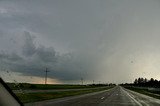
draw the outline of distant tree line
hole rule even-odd
[[[159,81],[156,79],[152,78],[148,80],[147,78],[143,78],[139,77],[140,78],[135,79],[133,83],[127,84],[129,83],[123,84],[121,85],[128,85],[142,87],[157,87],[155,88],[160,87],[160,81]]]
[[[116,84],[112,83],[106,84],[108,83],[104,84],[87,84],[90,86],[116,86]]]
[[[136,78],[133,84],[136,86],[149,87],[160,87],[160,81],[159,81],[156,79],[151,78],[151,79],[148,80],[147,78],[138,78],[137,80]]]

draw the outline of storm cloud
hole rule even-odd
[[[159,37],[160,17],[160,2],[157,0],[118,0],[80,0],[82,1],[74,0],[53,0],[55,1],[47,0],[29,0],[23,1],[13,0],[15,1],[2,0],[0,3],[0,64],[1,67],[0,74],[5,70],[21,73],[21,76],[34,76],[43,77],[45,68],[47,67],[49,71],[49,77],[63,82],[68,81],[77,81],[83,78],[87,81],[97,80],[96,81],[119,83],[124,82],[130,82],[139,76],[148,78],[153,77],[158,79],[160,76],[157,74],[160,69],[159,63],[160,59],[160,46]]]
[[[55,51],[53,47],[45,47],[41,45],[40,45],[37,47],[35,46],[34,41],[35,37],[31,36],[29,32],[24,32],[24,44],[22,47],[22,54],[20,55],[14,54],[16,53],[11,53],[1,52],[0,56],[1,62],[1,66],[3,66],[10,71],[13,71],[22,73],[23,75],[32,76],[38,76],[43,77],[45,68],[48,68],[50,72],[50,77],[55,79],[64,80],[77,80],[79,77],[79,80],[82,76],[82,71],[86,71],[88,70],[86,64],[86,62],[77,58],[76,55],[75,55],[71,53],[61,54],[61,55]],[[86,76],[89,77],[88,75],[84,74],[83,77],[85,78]]]

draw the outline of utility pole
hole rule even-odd
[[[49,72],[46,67],[45,74],[45,86],[47,83],[47,73]]]

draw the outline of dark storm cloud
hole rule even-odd
[[[23,54],[27,56],[31,56],[35,53],[36,49],[35,45],[33,43],[33,37],[30,36],[29,32],[24,32],[25,34],[25,43],[23,47]]]
[[[85,61],[80,60],[71,53],[59,55],[54,49],[53,47],[47,47],[40,45],[37,47],[35,46],[34,41],[35,37],[31,36],[29,32],[24,32],[24,44],[22,47],[22,53],[20,57],[18,54],[12,53],[14,54],[2,52],[0,54],[1,66],[11,71],[19,72],[23,74],[28,76],[30,75],[34,76],[38,76],[43,77],[44,75],[44,71],[46,67],[50,70],[50,75],[48,75],[52,78],[55,78],[63,81],[66,80],[75,80],[80,79],[83,75],[84,79],[86,77],[88,77],[84,75],[85,74],[80,74],[84,72],[82,71],[88,71],[86,70],[88,66],[84,67]]]
[[[160,9],[158,0],[81,0],[20,0],[11,1],[5,0],[0,2],[0,51],[0,55],[2,66],[15,72],[19,72],[24,75],[43,76],[46,66],[50,71],[50,77],[63,80],[79,80],[82,76],[87,80],[97,80],[119,82],[123,82],[128,81],[136,77],[143,76],[143,72],[145,71],[145,76],[154,76],[158,77],[156,74],[160,68],[158,65],[160,50],[159,35],[160,15],[159,13]]]

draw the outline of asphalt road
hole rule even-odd
[[[69,97],[57,99],[44,101],[40,102],[30,103],[31,104],[26,104],[26,106],[160,106],[160,100],[154,98],[141,94],[131,91],[119,86],[116,86],[116,87],[109,90],[93,93],[79,96]]]

